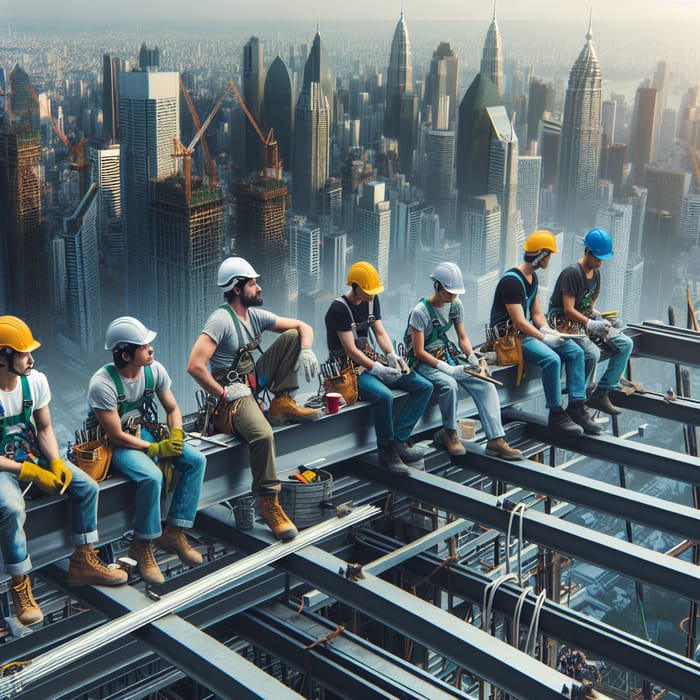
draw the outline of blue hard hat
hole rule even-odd
[[[595,257],[601,260],[605,260],[613,257],[613,251],[612,240],[609,234],[601,228],[592,228],[585,236],[583,241],[586,248],[588,248]]]

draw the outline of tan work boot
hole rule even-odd
[[[523,458],[522,452],[519,450],[510,446],[502,436],[501,438],[493,439],[488,441],[485,448],[485,454],[507,460],[519,460]]]
[[[320,416],[320,410],[298,406],[293,397],[287,392],[282,392],[271,401],[268,413],[268,417],[271,423],[277,425],[286,422],[303,422],[313,420]]]
[[[125,584],[129,578],[127,572],[119,568],[111,568],[101,561],[97,555],[99,550],[95,550],[91,544],[78,546],[71,557],[68,573],[68,582],[69,586],[88,585],[104,585],[111,586]]]
[[[277,538],[281,540],[292,540],[298,533],[297,529],[293,523],[286,514],[279,502],[277,492],[273,493],[263,493],[259,494],[259,508],[260,514]]]
[[[44,616],[36,601],[33,596],[30,583],[29,576],[25,575],[22,581],[18,584],[10,587],[11,598],[15,615],[19,622],[25,625],[33,625],[41,622]]]
[[[128,551],[128,556],[137,561],[139,572],[143,580],[150,584],[157,585],[164,583],[164,578],[155,559],[151,540],[145,540],[135,539]]]
[[[194,566],[202,564],[203,560],[202,554],[191,546],[182,527],[167,524],[162,535],[155,540],[155,544],[162,549],[166,551],[177,555],[181,562],[189,566]]]
[[[459,439],[456,430],[444,428],[434,434],[433,439],[436,444],[446,448],[446,449],[450,455],[455,456],[464,455],[466,450]]]

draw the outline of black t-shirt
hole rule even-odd
[[[537,291],[538,281],[537,274],[533,272],[531,284],[519,269],[511,268],[499,281],[494,296],[490,317],[490,326],[497,326],[509,321],[510,317],[506,309],[506,304],[521,304],[526,318],[529,318],[529,311],[527,300],[534,297],[533,292]]]
[[[587,316],[594,303],[600,284],[600,271],[594,269],[592,279],[587,278],[579,262],[562,270],[555,284],[549,304],[549,314],[563,312],[563,294],[574,297],[575,301],[574,305],[576,310]]]
[[[350,331],[352,322],[346,305],[337,299],[332,302],[325,316],[325,322],[327,334],[327,341],[328,349],[332,353],[343,349],[338,336],[338,331]],[[363,301],[358,306],[348,301],[348,305],[351,309],[354,322],[358,324],[357,331],[359,337],[367,337],[368,333],[367,321],[369,316],[369,302]],[[376,320],[381,319],[381,312],[379,298],[374,296],[372,312]]]

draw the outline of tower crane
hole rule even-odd
[[[216,161],[212,158],[204,133],[201,136],[201,141],[205,162],[205,171],[212,185],[216,186],[218,182]],[[190,95],[180,75],[179,79],[180,89],[184,97],[191,115],[197,131],[201,130],[202,124]]]
[[[72,158],[69,168],[79,173],[79,180],[80,198],[84,195],[87,189],[87,178],[89,166],[86,149],[88,140],[84,137],[79,140],[76,144],[71,143],[65,133],[55,120],[49,108],[47,111],[49,121],[54,131],[71,154]],[[27,82],[27,88],[38,108],[40,107],[38,94],[31,84]]]

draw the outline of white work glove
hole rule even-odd
[[[403,375],[409,372],[408,366],[402,357],[399,356],[392,352],[388,354],[387,353],[386,357],[389,367],[399,370]]]
[[[235,382],[224,387],[224,395],[223,397],[226,402],[231,402],[245,397],[251,395],[251,390],[249,386],[239,382]]]
[[[303,367],[305,379],[308,382],[319,373],[319,365],[316,356],[310,348],[301,348],[299,356],[299,365]]]
[[[450,365],[442,360],[438,360],[437,369],[457,379],[464,377],[464,365]]]
[[[370,373],[384,383],[389,385],[401,378],[401,373],[399,369],[384,365],[377,361],[376,360],[370,372]]]
[[[551,335],[556,337],[560,337],[560,332],[552,327],[545,323],[545,324],[538,328],[539,331],[546,335]]]
[[[544,337],[542,340],[545,344],[551,347],[557,347],[561,345],[564,341],[559,334],[553,334],[542,331],[544,333]]]
[[[476,370],[480,370],[480,362],[479,357],[473,352],[467,357],[467,363],[469,364],[470,368]]]
[[[611,324],[605,320],[601,320],[589,319],[586,325],[587,332],[601,335],[607,333],[608,330]]]

